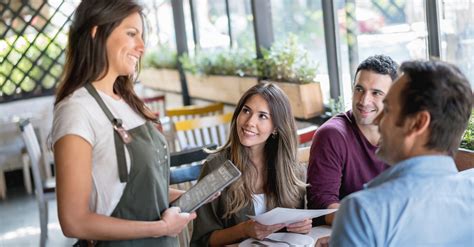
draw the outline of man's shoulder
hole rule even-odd
[[[318,128],[318,132],[324,131],[327,132],[331,132],[346,133],[350,131],[352,131],[354,123],[353,123],[348,115],[348,111],[347,113],[342,113],[335,116],[330,119]]]
[[[320,142],[342,142],[346,143],[353,139],[354,139],[356,133],[354,133],[354,129],[351,123],[346,114],[342,113],[342,114],[337,115],[327,121],[321,126],[318,129],[314,138],[315,138]]]

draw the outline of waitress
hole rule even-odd
[[[83,0],[76,9],[70,29],[63,78],[58,88],[55,104],[52,138],[56,163],[58,215],[64,236],[81,239],[77,245],[118,246],[179,246],[175,237],[197,215],[180,212],[179,208],[168,208],[169,203],[181,195],[182,191],[169,188],[169,154],[164,137],[156,130],[156,118],[133,91],[133,80],[137,75],[138,63],[144,51],[142,7],[133,0],[103,1]]]

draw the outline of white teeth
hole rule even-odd
[[[135,63],[139,62],[138,61],[138,58],[134,56],[130,55],[127,56]]]
[[[256,133],[249,131],[244,129],[244,131],[243,129],[244,134],[249,135],[256,135]]]

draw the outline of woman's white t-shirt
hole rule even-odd
[[[253,203],[255,214],[255,216],[262,214],[266,212],[265,195],[265,194],[261,193],[263,194],[253,194],[252,199],[253,199]]]
[[[114,130],[111,123],[94,98],[88,92],[84,87],[82,87],[56,105],[54,111],[54,116],[52,134],[52,140],[53,144],[66,135],[75,135],[82,138],[92,145],[92,189],[89,206],[92,212],[105,215],[109,215],[113,212],[121,197],[126,183],[121,183],[119,179],[114,139]],[[121,118],[124,128],[128,130],[139,126],[145,123],[145,119],[139,115],[123,100],[116,100],[102,92],[98,91],[100,96],[115,118]],[[130,169],[130,161],[128,151],[125,152],[128,170]]]

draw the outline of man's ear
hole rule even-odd
[[[422,136],[420,135],[422,135],[428,131],[431,120],[431,116],[429,112],[427,111],[421,111],[410,117],[406,119],[407,125],[408,125],[406,129],[408,135]]]
[[[95,26],[91,29],[91,35],[92,39],[94,39],[97,31],[97,28],[99,27]]]

